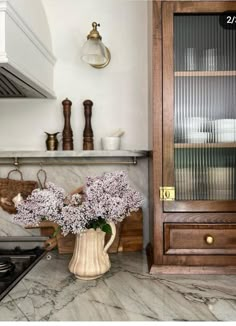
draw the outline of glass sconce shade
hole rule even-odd
[[[88,39],[84,45],[82,49],[81,59],[85,62],[91,65],[102,65],[106,63],[108,59],[108,56],[106,48],[100,39]]]
[[[90,32],[87,37],[87,40],[82,49],[81,58],[83,61],[91,65],[92,67],[97,68],[103,68],[107,66],[109,64],[111,57],[109,49],[101,42],[102,38],[97,29],[100,25],[93,21],[92,25],[93,29]]]

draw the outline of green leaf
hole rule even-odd
[[[108,234],[112,234],[112,231],[110,226],[106,221],[104,218],[100,217],[98,217],[98,218],[91,221],[90,222],[87,226],[88,229],[93,228],[95,231],[98,227],[99,228],[104,232]]]
[[[112,234],[112,230],[110,225],[108,224],[106,224],[102,226],[101,230],[107,234]]]

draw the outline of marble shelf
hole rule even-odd
[[[132,157],[148,157],[148,151],[140,150],[126,150],[112,151],[98,150],[86,151],[80,150],[82,151],[0,151],[0,158],[56,158],[54,159],[63,158],[100,158],[104,157],[104,158]]]
[[[41,164],[46,165],[107,165],[105,164],[114,165],[136,165],[139,158],[143,158],[148,156],[149,151],[135,150],[104,151],[102,150],[84,151],[79,151],[0,151],[0,165],[7,165],[12,164],[16,167],[22,165],[37,165]]]

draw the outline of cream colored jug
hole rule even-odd
[[[75,274],[76,277],[83,280],[90,280],[95,279],[100,277],[109,270],[111,265],[108,253],[107,252],[109,248],[112,244],[115,238],[116,234],[116,229],[115,225],[112,221],[110,224],[112,230],[112,234],[110,239],[104,248],[105,240],[105,233],[99,228],[95,230],[93,229],[89,229],[77,235],[73,254],[72,258],[69,264],[69,269],[71,273]]]

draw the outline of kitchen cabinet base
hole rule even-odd
[[[192,266],[162,265],[152,265],[150,270],[150,274],[157,275],[173,275],[184,274],[188,275],[193,274],[197,275],[196,274],[200,275],[204,274],[215,275],[213,274],[222,275],[236,275],[236,266]]]

